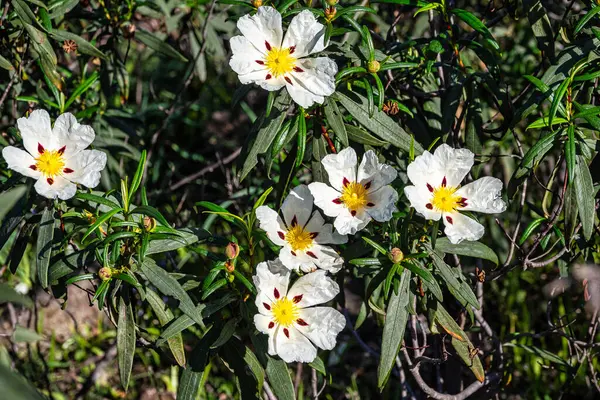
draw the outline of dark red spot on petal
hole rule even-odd
[[[39,143],[38,144],[38,151],[40,154],[44,153],[45,150],[43,146]]]
[[[293,297],[293,301],[294,303],[298,303],[302,300],[303,296],[303,294],[298,295]]]
[[[279,300],[280,294],[277,288],[274,288],[274,296],[277,300],[278,298]]]
[[[431,210],[433,209],[433,205],[431,203],[427,203],[426,206],[426,208]]]
[[[356,210],[351,210],[351,212],[350,212],[353,217],[356,216],[357,212]]]
[[[265,78],[267,80],[271,79],[272,77],[272,75],[271,74],[267,74]]]
[[[50,186],[51,185],[54,183],[54,180],[51,178],[47,178],[47,182]]]
[[[68,174],[69,173],[73,173],[74,171],[74,170],[69,168],[65,168],[64,167],[63,172]]]
[[[296,253],[293,251],[291,251],[291,254],[294,256],[296,256]]]
[[[255,60],[256,63],[260,65],[264,65],[265,64],[264,61],[260,60]]]
[[[371,186],[371,182],[366,182],[368,183],[364,184],[365,189],[366,189],[368,190]]]
[[[310,235],[311,238],[314,239],[320,234],[317,232],[311,232]]]
[[[268,328],[271,329],[275,326],[275,324],[272,320],[270,323],[269,321]]]
[[[442,187],[446,187],[447,183],[447,180],[445,176],[444,177],[442,181]]]
[[[290,78],[288,77],[284,77],[285,81],[291,85],[293,85],[293,84]]]
[[[333,203],[338,204],[342,204],[342,200],[339,198],[335,198],[337,199],[332,200]]]
[[[30,165],[29,168],[35,171],[37,170],[37,166],[35,165]]]
[[[279,237],[283,240],[285,240],[285,234],[283,232],[279,231],[277,232]]]
[[[313,252],[307,251],[306,254],[315,259],[319,259],[318,258]]]
[[[297,217],[298,216],[294,215],[292,220],[291,222],[291,226],[293,227],[297,225],[298,224]]]
[[[343,180],[343,185],[344,187],[348,185],[350,183],[348,179],[344,177]]]
[[[369,207],[371,207],[375,206],[375,204],[371,202],[367,203],[368,208]]]
[[[300,73],[304,72],[305,71],[301,68],[296,66],[296,67],[293,68],[294,71]]]
[[[295,50],[296,46],[291,46],[289,49],[289,54],[293,54]]]
[[[66,148],[66,146],[61,147],[57,152],[60,155],[62,155],[64,152]]]
[[[307,323],[302,319],[300,318],[296,320],[297,324],[301,326],[306,326],[309,324]]]
[[[434,190],[434,189],[428,182],[426,185],[428,190],[431,192],[435,191]]]
[[[448,223],[453,224],[453,221],[451,217],[450,216],[446,216],[446,219]]]
[[[270,310],[271,310],[271,309],[270,305],[264,302],[263,301],[263,305],[265,309]]]
[[[268,41],[265,41],[265,45],[267,50],[269,51],[271,50],[271,46]]]
[[[289,339],[290,335],[289,337],[289,330],[286,328],[284,328],[283,331],[286,337]]]

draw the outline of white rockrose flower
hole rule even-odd
[[[366,152],[360,164],[357,169],[357,156],[355,150],[349,147],[336,154],[331,154],[324,157],[321,161],[328,175],[331,186],[317,182],[309,184],[309,188],[315,199],[315,204],[322,209],[327,216],[335,217],[334,227],[341,234],[353,234],[362,229],[373,219],[379,222],[384,222],[390,220],[395,209],[398,198],[397,192],[389,184],[397,177],[397,171],[388,165],[379,163],[376,154],[370,150]]]
[[[44,110],[34,110],[28,118],[18,118],[17,125],[23,139],[25,151],[12,146],[5,147],[2,152],[3,157],[10,168],[25,176],[37,179],[35,186],[36,191],[41,195],[52,199],[57,197],[64,200],[71,198],[75,195],[78,183],[90,188],[97,186],[100,179],[100,173],[105,167],[107,159],[106,154],[97,150],[85,150],[93,141],[95,137],[94,131],[90,126],[80,125],[72,114],[66,113],[58,116],[52,129],[49,114]]]
[[[435,150],[434,154],[426,151],[409,164],[407,170],[408,178],[414,186],[406,186],[404,191],[411,204],[419,214],[430,220],[438,220],[442,218],[445,225],[445,233],[451,243],[457,244],[464,240],[475,241],[481,238],[484,233],[484,227],[472,218],[460,213],[460,211],[470,211],[493,214],[505,211],[506,203],[501,199],[502,183],[499,179],[492,177],[484,177],[464,186],[460,187],[461,182],[469,172],[474,163],[474,155],[469,149],[454,149],[444,143]]]
[[[259,312],[254,318],[255,325],[258,330],[269,335],[268,346],[269,355],[278,355],[286,362],[311,362],[317,357],[317,347],[329,351],[335,347],[337,335],[345,328],[345,318],[340,312],[331,307],[313,307],[313,306],[330,301],[339,293],[339,287],[337,283],[327,276],[325,271],[321,270],[304,275],[297,280],[288,291],[290,271],[278,260],[259,263],[256,269],[256,274],[253,279],[258,292],[255,303]]]
[[[240,18],[237,25],[242,35],[231,38],[230,43],[233,54],[229,64],[237,74],[242,84],[254,83],[269,91],[278,90],[285,86],[292,99],[302,107],[309,107],[315,103],[322,104],[325,96],[335,93],[335,76],[338,70],[336,63],[328,57],[307,58],[307,56],[324,50],[326,46],[324,40],[325,26],[318,22],[310,11],[304,10],[292,19],[285,36],[283,34],[281,14],[273,7],[261,6],[254,16],[246,15]]]
[[[281,206],[283,221],[277,212],[266,206],[257,207],[256,214],[261,229],[265,230],[268,236],[274,244],[282,247],[279,254],[279,258],[288,269],[301,270],[305,272],[313,271],[319,268],[335,273],[339,271],[343,265],[343,260],[333,248],[324,245],[347,243],[347,237],[333,232],[332,224],[326,224],[318,210],[313,211],[313,197],[305,184],[292,189]]]

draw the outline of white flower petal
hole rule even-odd
[[[262,75],[263,78],[267,75],[267,70],[265,66],[258,63],[255,61],[263,61],[264,55],[256,49],[246,37],[242,36],[235,36],[230,39],[230,45],[233,53],[229,63],[232,69],[238,74],[247,74],[259,71],[264,71]]]
[[[291,80],[291,85],[288,81],[286,85],[288,92],[294,101],[301,106],[307,108],[311,106],[315,103],[323,104],[325,96],[329,96],[335,92],[335,76],[338,70],[335,62],[327,57],[320,57],[318,58],[310,58],[299,60],[296,65],[304,72],[292,72],[288,75]]]
[[[458,212],[452,213],[444,213],[443,218],[445,226],[444,232],[451,243],[458,244],[464,240],[471,241],[479,240],[483,235],[485,230],[483,226],[478,222]]]
[[[330,247],[317,244],[313,245],[310,251],[312,255],[310,255],[311,259],[310,261],[320,269],[328,271],[332,273],[336,273],[343,267],[344,261],[336,251]]]
[[[284,226],[283,222],[276,211],[273,210],[267,206],[259,206],[256,211],[256,216],[259,221],[259,225],[262,230],[266,231],[267,235],[272,242],[279,246],[283,246],[286,245],[286,241],[281,238],[282,233],[284,236],[287,230]]]
[[[303,227],[306,225],[311,215],[313,206],[313,197],[310,191],[306,185],[299,185],[290,191],[290,192],[282,204],[281,209],[284,219],[284,220],[288,227],[292,226],[295,218],[297,224]]]
[[[284,361],[288,363],[295,362],[311,362],[316,358],[317,350],[313,344],[293,326],[286,328],[279,326],[276,331],[273,340],[273,348],[268,351],[272,355],[277,354]]]
[[[442,144],[434,151],[434,156],[442,167],[447,181],[448,186],[456,187],[459,186],[474,164],[474,155],[469,149],[454,149],[446,144]],[[437,186],[441,184],[441,180],[440,182],[431,183],[432,185]]]
[[[320,233],[323,229],[325,223],[324,219],[321,214],[318,210],[315,210],[309,220],[304,229],[308,232],[315,233]]]
[[[336,154],[331,154],[324,156],[321,162],[328,174],[331,186],[341,192],[344,186],[343,183],[345,177],[349,182],[356,181],[356,174],[357,158],[356,153],[353,148],[349,147]]]
[[[313,262],[311,258],[304,252],[296,252],[295,251],[293,255],[291,248],[286,244],[280,251],[279,258],[285,267],[291,270],[301,270],[304,272],[310,272],[316,269],[317,267]]]
[[[325,32],[325,26],[318,22],[313,13],[308,10],[304,10],[293,18],[288,28],[282,44],[283,48],[295,46],[294,56],[298,58],[304,57],[311,54],[322,51],[326,47],[324,42]]]
[[[419,214],[423,215],[425,219],[432,220],[439,220],[441,216],[440,212],[434,209],[428,209],[425,205],[431,202],[431,194],[424,185],[419,185],[419,187],[415,186],[406,186],[404,189],[405,194],[409,200],[410,204]]]
[[[464,186],[457,190],[456,194],[466,199],[467,206],[459,208],[462,210],[494,214],[506,211],[506,203],[502,200],[501,195],[503,185],[501,180],[493,177],[483,177],[475,181]]]
[[[51,144],[51,149],[57,150],[65,146],[63,156],[67,159],[87,148],[95,139],[95,133],[91,126],[78,124],[76,117],[70,113],[66,113],[59,116],[56,120],[52,131]]]
[[[267,43],[272,47],[280,47],[283,36],[281,14],[274,8],[266,6],[258,7],[256,14],[252,16],[248,14],[241,17],[238,21],[237,26],[240,31],[250,42],[258,50],[264,53],[267,52]]]
[[[34,110],[28,118],[22,117],[17,120],[17,125],[23,139],[24,147],[32,156],[36,157],[38,154],[38,143],[45,147],[50,147],[51,143],[51,123],[49,114],[44,110]]]
[[[324,183],[319,182],[315,182],[308,185],[308,187],[314,197],[314,203],[317,207],[321,208],[326,215],[332,217],[338,216],[346,207],[342,204],[338,204],[333,201],[337,199],[341,196],[340,192],[329,186]]]
[[[269,316],[270,312],[265,308],[264,303],[269,305],[275,301],[277,296],[280,298],[286,295],[289,282],[290,271],[285,268],[279,259],[263,262],[259,263],[256,268],[256,272],[253,277],[253,281],[258,292],[255,302],[258,310],[261,314]]]
[[[339,287],[337,283],[327,276],[326,271],[322,270],[318,270],[316,271],[305,275],[301,277],[293,284],[288,293],[288,298],[293,298],[302,295],[301,300],[297,303],[297,307],[304,308],[330,301],[339,293]]]
[[[412,184],[416,186],[426,188],[427,183],[429,183],[433,186],[438,186],[442,181],[444,174],[444,170],[436,158],[428,151],[424,151],[423,153],[415,158],[413,162],[408,165],[407,172],[408,177]]]
[[[337,232],[333,230],[332,224],[324,224],[320,230],[318,236],[313,240],[319,244],[340,244],[347,243],[348,239],[346,235],[341,235]]]
[[[271,334],[272,331],[274,331],[274,328],[269,329],[269,325],[272,320],[271,316],[264,315],[259,313],[254,315],[254,323],[258,331],[259,331],[266,334]]]
[[[314,307],[300,310],[300,317],[307,325],[303,326],[298,324],[295,325],[300,332],[311,340],[311,342],[319,348],[326,350],[330,350],[335,347],[337,335],[343,330],[346,324],[345,317],[338,311],[331,307]]]
[[[269,79],[265,79],[269,72],[266,69],[262,70],[256,71],[245,74],[241,74],[237,76],[242,84],[249,84],[254,83],[258,85],[262,88],[269,91],[276,91],[282,88],[286,85],[283,76],[277,77],[273,77]]]
[[[34,158],[30,154],[25,151],[12,146],[6,146],[2,151],[2,155],[6,162],[8,168],[13,170],[25,176],[34,178],[38,178],[42,175],[39,171],[31,169],[30,166],[36,163]]]
[[[384,186],[389,184],[395,180],[397,176],[397,171],[392,167],[386,164],[379,163],[377,156],[374,151],[370,150],[364,154],[361,164],[358,166],[357,181],[363,184],[370,182],[369,192],[375,191]]]
[[[368,225],[372,218],[368,213],[364,211],[360,211],[354,216],[352,216],[347,208],[344,209],[336,218],[334,222],[334,227],[340,234],[345,235],[352,235],[361,230]]]
[[[49,184],[46,177],[40,177],[34,186],[38,194],[51,199],[59,198],[63,200],[69,199],[75,195],[77,188],[75,184],[60,176],[54,176],[52,185]]]
[[[391,186],[387,185],[382,187],[378,190],[370,193],[368,198],[369,202],[374,204],[374,207],[369,207],[365,210],[375,221],[382,222],[389,221],[392,217],[393,212],[397,210],[396,203],[398,200],[398,193]]]
[[[71,158],[66,160],[65,166],[73,170],[74,172],[68,174],[64,174],[64,177],[73,182],[81,184],[89,188],[95,188],[99,183],[101,175],[101,171],[105,168],[107,160],[107,156],[104,152],[96,150],[84,150],[77,153]]]

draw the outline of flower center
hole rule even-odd
[[[287,298],[288,297],[284,297],[272,303],[271,309],[274,319],[276,323],[285,327],[289,326],[298,319],[298,308],[293,301]]]
[[[305,230],[299,225],[295,224],[289,229],[285,235],[285,239],[289,244],[293,251],[303,251],[311,247],[313,242],[314,235],[309,232]]]
[[[432,194],[431,205],[439,211],[448,213],[455,211],[463,200],[462,197],[455,194],[458,188],[447,186],[442,185],[434,189]]]
[[[295,65],[297,59],[291,55],[290,48],[281,49],[283,48],[272,47],[268,52],[265,58],[265,64],[268,69],[271,75],[278,77],[285,74],[290,72],[294,69]]]
[[[53,151],[45,150],[39,156],[36,160],[36,169],[43,174],[48,177],[59,175],[63,170],[65,163],[63,159],[63,154],[64,150]]]
[[[344,203],[348,209],[353,210],[360,210],[365,207],[368,203],[367,191],[367,187],[359,183],[355,182],[349,182],[344,185],[340,199]]]

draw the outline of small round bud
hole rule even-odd
[[[156,225],[156,220],[153,218],[148,216],[144,216],[143,221],[144,229],[149,232],[155,229]]]
[[[337,11],[335,7],[331,6],[328,6],[325,10],[325,19],[328,21],[332,21],[336,15]]]
[[[230,274],[234,272],[235,268],[235,266],[232,260],[227,260],[225,263],[225,268]]]
[[[112,275],[112,271],[110,267],[102,267],[98,272],[99,277],[104,281],[111,279]]]
[[[390,253],[390,258],[393,263],[399,263],[403,261],[404,257],[404,255],[402,251],[398,248],[393,248]]]
[[[326,0],[326,2],[328,5],[333,7],[334,6],[339,3],[339,0]]]
[[[225,253],[227,257],[231,260],[236,258],[239,254],[240,250],[239,251],[239,246],[237,243],[231,242],[226,246],[225,251]]]
[[[227,275],[227,279],[229,283],[230,281],[230,283],[234,281],[235,279],[235,275],[234,275],[231,273]]]
[[[373,61],[369,61],[368,64],[367,68],[370,73],[377,73],[380,69],[380,63],[376,60],[371,60]]]
[[[134,37],[135,35],[136,30],[136,26],[135,25],[128,22],[126,22],[121,25],[121,31],[125,39],[130,39]]]
[[[252,6],[258,9],[260,7],[263,5],[263,1],[261,0],[252,0]]]

